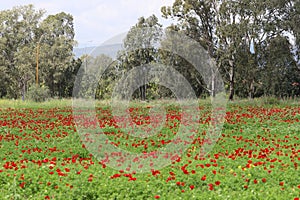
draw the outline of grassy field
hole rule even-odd
[[[83,141],[74,122],[71,100],[55,100],[39,104],[30,102],[0,100],[0,199],[264,199],[296,199],[300,197],[300,174],[299,170],[300,158],[300,106],[298,100],[280,101],[267,99],[251,100],[241,100],[228,103],[226,110],[225,122],[219,138],[213,149],[203,157],[199,155],[201,146],[207,142],[206,135],[211,121],[210,114],[212,109],[208,100],[200,100],[198,109],[194,111],[199,117],[196,130],[192,129],[194,136],[186,151],[181,154],[173,154],[172,161],[169,165],[161,169],[150,168],[142,173],[138,173],[128,168],[120,169],[111,168],[109,160],[104,157],[98,158],[88,150],[88,143]],[[180,126],[196,126],[183,120],[186,108],[181,108],[177,105],[165,103],[166,116],[156,116],[158,120],[164,119],[162,128],[152,137],[140,138],[129,135],[120,127],[107,102],[97,102],[97,113],[98,121],[110,143],[117,148],[136,153],[148,155],[152,152],[165,148],[174,141]],[[145,103],[133,102],[128,109],[132,122],[137,126],[155,129],[149,117],[149,109],[156,103]],[[83,119],[87,126],[93,125],[93,121]]]

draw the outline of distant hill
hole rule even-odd
[[[78,58],[85,54],[96,56],[102,54],[104,54],[113,58],[116,58],[118,51],[122,49],[122,44],[120,43],[121,44],[117,44],[105,45],[95,46],[80,48],[74,48],[73,52],[74,52],[76,58]]]

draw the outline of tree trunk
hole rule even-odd
[[[23,83],[23,86],[22,97],[23,102],[25,100],[26,88],[25,83]]]
[[[254,81],[252,80],[250,85],[249,94],[249,98],[252,99],[254,98]]]
[[[214,97],[215,97],[215,72],[211,72],[214,74],[212,74],[211,87],[211,96]]]
[[[141,101],[145,101],[145,89],[144,85],[139,88],[140,92],[140,97]]]
[[[229,79],[230,77],[229,84],[230,82],[229,95],[229,100],[232,101],[233,101],[234,95],[234,78],[235,72],[234,68],[233,61],[231,61],[230,64]]]

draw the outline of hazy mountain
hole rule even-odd
[[[102,54],[104,54],[113,58],[116,58],[117,52],[122,49],[122,45],[121,43],[119,44],[115,44],[105,45],[95,46],[80,48],[74,48],[73,52],[74,52],[76,58],[78,58],[83,55],[86,54],[96,56]]]

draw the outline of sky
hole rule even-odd
[[[161,13],[160,10],[162,6],[171,6],[175,0],[88,0],[84,1],[80,0],[9,0],[5,1],[1,1],[0,10],[10,9],[15,6],[33,4],[36,9],[43,9],[46,11],[46,15],[55,14],[63,11],[70,14],[74,17],[75,39],[78,43],[78,47],[83,47],[99,45],[112,38],[120,34],[125,33],[134,25],[137,23],[138,18],[142,16],[147,17],[154,14],[158,17],[161,24],[165,25],[169,23],[168,21],[161,17]]]

